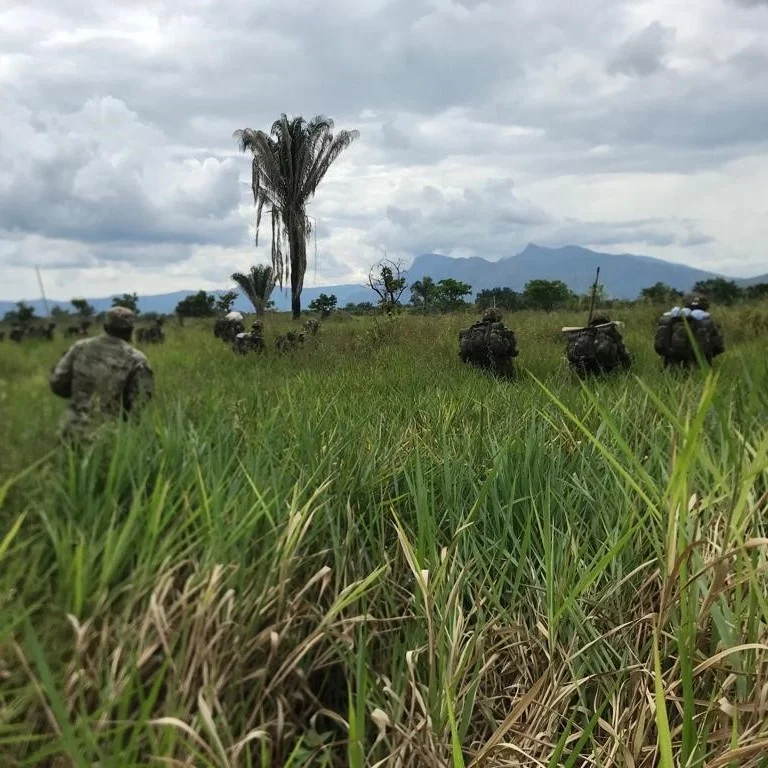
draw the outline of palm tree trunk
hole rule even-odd
[[[299,319],[301,314],[301,294],[306,266],[306,241],[301,220],[297,215],[295,222],[291,222],[288,227],[289,239],[291,274],[291,299],[293,319]]]

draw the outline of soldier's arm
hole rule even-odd
[[[154,376],[152,368],[147,361],[141,361],[133,369],[127,381],[123,397],[123,403],[124,409],[128,412],[139,408],[151,399],[154,393]]]
[[[63,355],[52,371],[49,381],[51,389],[57,396],[64,398],[69,398],[72,394],[72,382],[74,361],[77,354],[78,344],[75,344]]]

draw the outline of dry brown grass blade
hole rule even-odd
[[[548,668],[544,673],[522,697],[491,737],[481,749],[479,753],[470,764],[469,768],[480,765],[489,753],[500,743],[502,739],[522,715],[523,713],[534,700],[544,685],[550,674],[550,670]]]

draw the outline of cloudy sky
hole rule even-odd
[[[331,116],[339,127],[359,129],[362,136],[333,167],[310,207],[319,225],[317,274],[311,259],[306,285],[359,281],[383,251],[408,261],[423,251],[495,259],[515,254],[530,241],[545,245],[577,244],[610,252],[642,253],[741,276],[768,272],[768,0],[298,0],[34,0],[3,0],[0,14],[0,299],[38,296],[33,266],[41,266],[51,296],[104,295],[126,290],[147,294],[179,289],[227,287],[229,273],[269,258],[268,237],[254,249],[247,158],[239,154],[231,133],[240,127],[267,128],[280,113]]]

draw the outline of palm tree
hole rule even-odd
[[[412,303],[419,304],[426,310],[431,303],[437,291],[437,287],[433,279],[429,276],[425,276],[420,280],[415,281],[410,287],[412,295]]]
[[[233,273],[230,278],[238,284],[245,296],[251,301],[258,316],[262,316],[275,285],[274,273],[272,267],[268,265],[252,266],[248,273]]]
[[[306,245],[311,229],[305,206],[314,195],[320,183],[335,160],[360,134],[356,131],[343,131],[333,134],[334,122],[329,118],[318,116],[307,122],[300,116],[289,119],[284,113],[272,126],[270,133],[246,128],[234,132],[242,152],[252,152],[252,188],[256,214],[256,245],[264,206],[270,206],[272,218],[272,266],[280,286],[290,277],[293,318],[299,318],[301,310],[300,298],[307,264]],[[281,245],[287,239],[290,257],[285,261]]]

